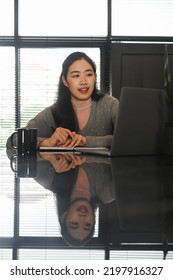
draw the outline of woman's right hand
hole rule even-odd
[[[51,137],[45,139],[40,142],[39,146],[45,146],[49,147],[60,146],[65,146],[71,142],[73,138],[76,134],[76,133],[71,131],[68,129],[61,127],[57,127],[54,132],[51,136]]]

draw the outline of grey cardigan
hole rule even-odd
[[[99,101],[92,101],[91,106],[91,110],[89,118],[87,123],[85,127],[77,132],[86,137],[87,140],[86,145],[89,146],[101,146],[110,147],[111,143],[114,126],[114,123],[116,118],[118,106],[119,103],[117,99],[109,95],[105,95],[104,97],[99,99]],[[46,108],[35,116],[35,117],[28,122],[26,126],[28,128],[37,128],[38,144],[42,139],[48,138],[52,135],[52,131],[51,127],[55,128],[56,126],[52,113],[51,106]],[[8,138],[7,143],[7,149],[10,149],[10,141]]]

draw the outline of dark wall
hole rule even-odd
[[[111,72],[112,74],[111,79],[112,91],[112,95],[119,98],[121,89],[123,86],[127,86],[147,88],[151,88],[164,89],[164,62],[165,44],[149,44],[117,43],[113,43],[111,51]],[[168,49],[170,61],[170,67],[173,77],[173,45],[168,45]]]

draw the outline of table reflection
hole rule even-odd
[[[61,234],[66,246],[94,248],[106,248],[107,252],[110,250],[163,250],[163,258],[166,258],[167,253],[172,250],[173,236],[173,166],[167,158],[158,156],[154,157],[113,157],[91,156],[69,153],[48,153],[44,152],[35,156],[14,157],[10,160],[12,168],[15,173],[17,178],[29,177],[45,189],[54,195],[58,221],[61,228]],[[98,234],[95,234],[96,218],[98,221]],[[54,244],[62,245],[62,240],[56,239]]]
[[[166,158],[158,157],[134,157],[129,158],[120,158],[112,159],[113,167],[113,173],[116,196],[116,205],[112,205],[110,212],[111,213],[115,211],[117,216],[108,215],[111,225],[108,238],[112,245],[118,243],[134,243],[138,244],[145,243],[146,245],[152,243],[157,244],[162,243],[164,256],[165,258],[166,256],[168,248],[168,243],[172,244],[173,238],[173,172],[173,167]],[[117,219],[119,222],[119,229],[117,229]]]
[[[112,183],[112,176],[110,166],[110,158],[99,158],[89,157],[73,154],[52,154],[42,153],[37,162],[37,174],[36,181],[54,193],[56,198],[57,209],[58,217],[61,228],[61,232],[64,239],[68,244],[72,245],[81,246],[90,240],[94,233],[95,215],[96,210],[99,206],[99,203],[107,204],[115,200],[115,192]]]

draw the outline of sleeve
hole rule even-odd
[[[51,107],[48,107],[42,111],[35,116],[34,118],[29,121],[25,127],[28,128],[37,128],[37,144],[39,143],[46,138],[50,137],[52,133],[52,131],[51,127],[55,128],[55,124],[51,110]],[[7,154],[9,158],[10,156],[10,155],[14,153],[14,149],[11,145],[11,135],[7,140],[6,146],[7,150]],[[14,140],[15,142],[15,139]]]
[[[55,128],[55,124],[51,110],[51,107],[48,107],[39,113],[32,119],[27,123],[26,127],[29,128],[37,128],[37,133],[38,137],[45,138],[50,137],[52,133],[51,127]]]

